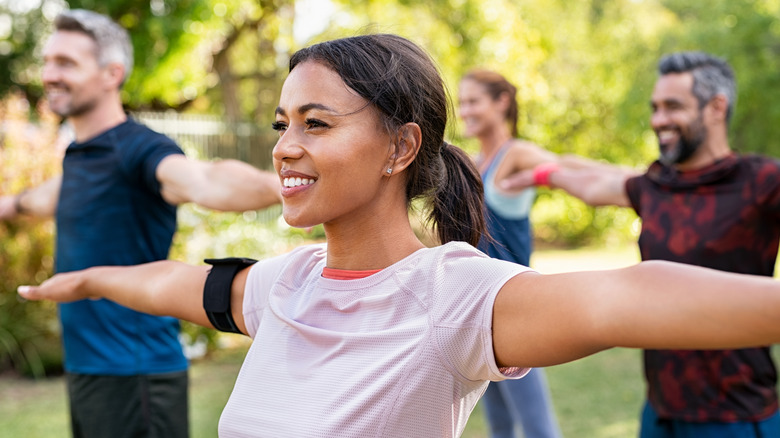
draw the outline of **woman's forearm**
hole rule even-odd
[[[616,346],[647,348],[700,349],[738,348],[776,343],[780,340],[780,282],[768,277],[734,274],[716,270],[669,262],[649,261],[617,273],[618,279],[610,295],[612,303],[605,302],[602,319],[607,324],[604,328]]]
[[[95,267],[80,271],[58,274],[38,286],[21,286],[18,291],[22,297],[33,300],[45,299],[60,302],[69,302],[84,299],[97,299],[104,298],[141,312],[157,315],[171,316],[211,328],[202,305],[203,289],[209,266],[193,266],[178,262],[168,260],[133,266],[121,267],[110,266],[104,267]]]

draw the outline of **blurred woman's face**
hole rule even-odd
[[[383,127],[377,110],[344,83],[337,73],[319,62],[307,61],[298,65],[291,71],[282,88],[274,126],[281,135],[273,151],[274,166],[282,181],[283,213],[285,219],[291,226],[304,227],[320,224],[355,223],[383,214],[380,193],[388,176],[386,170],[392,148],[391,138]]]
[[[502,124],[505,124],[505,104],[498,100],[494,100],[487,92],[484,85],[476,81],[469,79],[463,79],[459,85],[459,96],[458,103],[459,115],[465,126],[464,135],[468,137],[479,137],[495,129]]]

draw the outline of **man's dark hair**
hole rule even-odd
[[[659,61],[658,70],[660,75],[676,73],[691,73],[694,79],[692,90],[693,95],[697,98],[700,108],[704,107],[710,100],[718,94],[722,94],[727,98],[728,102],[726,121],[729,122],[733,113],[736,103],[736,84],[734,72],[731,67],[725,60],[703,52],[679,52],[666,55]]]

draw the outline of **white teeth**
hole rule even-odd
[[[677,135],[676,131],[670,131],[666,130],[668,131],[659,131],[657,135],[658,135],[659,140],[663,142],[666,141],[674,139]]]
[[[313,184],[315,181],[314,179],[310,179],[297,177],[287,177],[289,178],[284,178],[283,183],[284,187],[294,187]]]

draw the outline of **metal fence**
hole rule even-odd
[[[269,170],[273,168],[271,153],[277,137],[275,132],[268,130],[262,130],[254,124],[246,122],[236,123],[227,123],[215,116],[199,115],[187,115],[174,112],[139,112],[133,114],[134,117],[152,129],[173,138],[190,155],[202,159],[225,158],[234,158],[251,164],[259,168]]]

